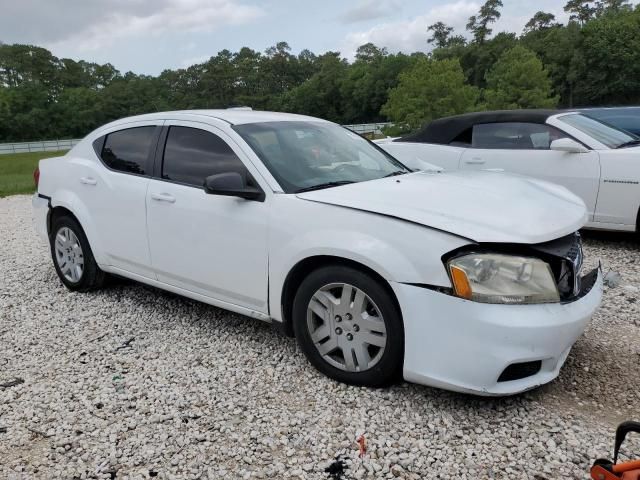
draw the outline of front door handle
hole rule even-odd
[[[87,185],[91,185],[94,186],[97,184],[97,180],[91,177],[81,177],[80,179],[80,183]]]
[[[473,157],[469,160],[465,160],[465,163],[471,165],[481,165],[487,163],[482,158],[478,157]]]
[[[175,203],[176,199],[175,197],[167,193],[151,193],[151,198],[156,201],[171,203]]]

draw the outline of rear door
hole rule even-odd
[[[160,141],[159,160],[156,164],[156,177],[150,181],[147,198],[147,220],[152,263],[159,281],[224,302],[262,313],[267,313],[268,273],[268,252],[267,237],[269,196],[263,201],[252,201],[235,197],[206,194],[203,187],[206,177],[219,173],[236,172],[244,176],[249,184],[259,185],[254,181],[259,175],[235,142],[218,128],[200,123],[181,121],[168,121]]]
[[[585,201],[589,214],[589,220],[593,221],[598,193],[600,174],[599,154],[593,150],[586,153],[569,153],[550,150],[550,142],[568,136],[553,126],[541,124],[510,122],[508,123],[498,123],[478,124],[473,127],[472,146],[463,153],[461,160],[461,168],[478,170],[485,169],[497,169],[537,178],[564,186]]]
[[[146,227],[146,193],[153,165],[153,158],[161,128],[162,121],[154,122],[136,122],[114,128],[93,142],[94,148],[102,163],[93,162],[80,166],[78,182],[82,191],[82,197],[93,219],[98,239],[106,256],[108,264],[124,271],[150,278],[154,277],[151,270]]]

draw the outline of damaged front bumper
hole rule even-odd
[[[560,303],[525,305],[484,304],[463,299],[437,291],[400,283],[392,284],[401,306],[405,328],[405,359],[403,373],[406,381],[457,391],[485,395],[510,395],[537,387],[554,379],[558,374],[567,357],[572,346],[582,333],[600,303],[602,295],[602,272],[597,268],[581,278],[579,292],[569,300]]]

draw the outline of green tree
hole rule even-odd
[[[274,46],[270,47],[265,51],[260,68],[267,91],[271,95],[276,95],[284,93],[299,83],[298,79],[297,58],[290,53],[291,49],[287,42],[279,42]]]
[[[77,138],[85,135],[107,121],[100,106],[100,95],[97,91],[84,87],[65,88],[61,93],[55,104],[49,109],[52,121],[55,126],[55,138]]]
[[[479,95],[479,90],[475,87],[466,84],[464,74],[458,61],[454,59],[448,60],[438,60],[421,58],[416,61],[414,66],[400,74],[399,85],[389,92],[389,99],[382,109],[382,113],[386,115],[391,121],[405,125],[410,129],[415,129],[435,118],[467,112],[475,109]]]
[[[47,90],[40,85],[31,83],[25,83],[15,87],[3,89],[6,93],[1,101],[5,106],[1,108],[9,122],[3,126],[7,136],[5,141],[27,141],[43,139],[54,133],[56,126],[48,114],[51,103],[51,99]]]
[[[202,65],[199,72],[198,89],[191,94],[196,98],[196,104],[201,108],[225,108],[231,106],[235,106],[235,94],[237,90],[237,73],[234,64],[234,56],[231,51],[224,49],[212,57]]]
[[[601,0],[596,3],[596,9],[599,14],[613,13],[624,12],[628,12],[632,11],[633,7],[629,4],[629,0]]]
[[[9,87],[16,87],[25,84],[40,85],[45,88],[49,88],[54,84],[58,59],[52,55],[49,51],[41,47],[20,44],[8,45],[4,44],[0,46],[0,84]]]
[[[381,49],[370,43],[358,48],[355,62],[349,66],[341,85],[341,93],[343,100],[343,117],[345,123],[364,123],[374,121],[381,121],[385,118],[380,114],[380,108],[387,102],[389,90],[397,85],[399,74],[413,63],[415,59],[403,54],[390,55],[385,49]]]
[[[299,53],[297,58],[298,68],[298,80],[303,81],[308,80],[311,76],[317,72],[317,57],[314,53],[307,49],[304,49]]]
[[[577,103],[586,105],[595,104],[632,104],[640,102],[640,8],[633,11],[624,11],[605,15],[591,21],[582,28],[580,49],[582,56],[581,68],[577,76],[579,80],[576,86]]]
[[[466,26],[467,30],[472,33],[476,43],[481,44],[491,35],[492,30],[489,25],[496,22],[501,16],[499,8],[503,7],[502,0],[487,0],[482,6],[477,15],[470,17]]]
[[[556,18],[553,14],[541,11],[538,11],[526,24],[524,30],[525,33],[547,29],[553,27],[557,26],[559,25],[555,22]]]
[[[484,88],[486,81],[486,74],[493,66],[505,51],[510,50],[518,44],[518,40],[515,34],[511,33],[501,32],[494,37],[486,41],[482,44],[472,43],[460,51],[460,62],[467,78],[469,83],[480,88]]]
[[[502,55],[491,70],[487,74],[487,87],[483,94],[488,109],[550,108],[557,106],[558,98],[552,95],[552,86],[547,73],[544,69],[541,61],[533,52],[521,46],[517,46]]]
[[[429,43],[433,43],[436,48],[444,48],[448,46],[451,34],[454,30],[453,27],[448,26],[440,21],[428,26],[427,31],[432,32],[430,36],[427,41]]]
[[[9,139],[11,136],[11,120],[10,103],[9,105],[10,98],[9,89],[0,85],[0,139]]]
[[[319,117],[338,122],[343,122],[344,117],[343,112],[344,104],[341,89],[348,67],[346,60],[342,59],[338,52],[328,52],[318,57],[318,71],[308,80],[286,93],[282,98],[278,108],[286,111],[300,113]]]
[[[535,53],[542,61],[552,81],[553,91],[560,96],[560,104],[571,107],[581,101],[575,98],[576,85],[579,81],[583,67],[584,59],[581,46],[582,40],[581,26],[575,22],[571,22],[566,26],[559,25],[545,29],[530,31],[521,37],[521,44]]]
[[[139,114],[161,111],[170,109],[162,88],[162,84],[157,77],[136,75],[128,71],[123,77],[112,82],[100,92],[98,108],[106,121]]]
[[[595,2],[590,0],[569,0],[565,6],[564,11],[570,14],[570,20],[575,21],[583,25],[594,17],[598,9]]]

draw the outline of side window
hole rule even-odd
[[[472,146],[472,134],[473,128],[468,128],[460,134],[452,141],[449,144],[449,145],[461,147],[467,147],[467,148]]]
[[[514,122],[510,123],[500,123],[480,124],[473,126],[472,147],[485,149],[548,150],[552,141],[562,138],[566,138],[565,134],[553,127],[545,124],[523,123]]]
[[[110,168],[114,170],[141,175],[147,174],[147,162],[150,150],[154,137],[155,126],[146,126],[144,127],[137,127],[114,132],[107,135],[100,155],[104,163]]]
[[[215,134],[199,129],[177,126],[172,126],[169,130],[165,146],[162,169],[161,178],[193,186],[202,187],[206,178],[209,176],[221,173],[234,172],[240,173],[248,184],[251,184],[246,168],[227,143]]]

